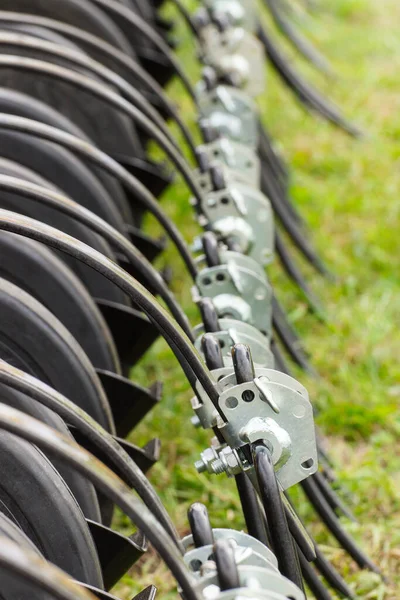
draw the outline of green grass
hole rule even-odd
[[[329,557],[342,572],[360,598],[395,600],[400,589],[400,416],[398,408],[400,397],[400,282],[399,278],[400,188],[400,3],[396,0],[320,0],[312,13],[297,12],[298,25],[332,62],[337,76],[329,79],[317,73],[282,40],[283,44],[301,72],[342,107],[347,115],[367,130],[367,137],[357,142],[319,119],[307,114],[269,68],[267,92],[260,102],[262,115],[292,170],[292,199],[309,224],[313,242],[338,279],[332,285],[303,265],[308,280],[326,308],[327,323],[322,323],[309,313],[297,291],[291,286],[276,264],[269,272],[281,299],[312,356],[312,360],[322,379],[313,380],[297,370],[296,376],[308,387],[312,400],[319,409],[318,423],[328,438],[330,453],[336,463],[338,477],[354,496],[353,509],[360,521],[356,525],[343,519],[343,524],[390,578],[387,586],[376,576],[359,570],[316,521],[300,492],[296,492],[297,505]],[[131,437],[138,444],[158,435],[163,443],[162,458],[150,476],[182,535],[187,531],[186,510],[192,501],[201,501],[208,505],[214,526],[244,527],[234,486],[223,476],[212,478],[194,473],[193,462],[208,443],[208,434],[191,428],[190,392],[169,349],[160,340],[132,374],[137,380],[148,383],[160,378],[166,383],[163,401]],[[160,587],[159,597],[176,596],[170,578],[153,553],[127,576],[118,591],[127,599],[149,582]],[[188,241],[197,233],[184,185],[177,181],[162,204],[179,225]],[[191,284],[172,249],[167,257],[174,270],[173,286],[194,325],[199,319],[190,297]],[[193,45],[182,23],[177,30],[181,41],[180,56],[195,83],[199,72]],[[178,82],[169,91],[189,123],[194,123],[195,111]],[[118,525],[130,532],[129,524],[120,516]]]

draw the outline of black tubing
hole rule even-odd
[[[105,153],[87,142],[60,130],[32,120],[0,113],[0,128],[5,130],[16,131],[59,144],[94,164],[118,179],[122,185],[131,191],[149,212],[153,215],[169,234],[183,259],[193,279],[197,276],[197,267],[189,250],[178,229],[161,209],[158,202],[145,186]]]
[[[189,369],[198,380],[214,405],[218,406],[218,394],[213,381],[201,357],[183,331],[140,283],[118,266],[103,255],[80,241],[40,222],[11,212],[0,209],[0,230],[5,230],[37,240],[74,257],[101,273],[125,292],[147,315],[164,337],[177,356],[183,370],[187,374]],[[191,377],[190,382],[196,392],[195,381]]]
[[[302,589],[303,585],[301,574],[299,570],[297,553],[289,529],[274,469],[269,451],[263,446],[253,447],[254,459],[261,500],[263,504],[271,536],[272,548],[277,558],[280,571],[285,576]]]
[[[61,193],[12,177],[0,175],[0,190],[11,192],[18,195],[22,198],[35,200],[49,206],[53,207],[83,224],[106,239],[114,247],[123,253],[127,259],[132,263],[143,276],[151,287],[157,292],[167,305],[171,313],[188,336],[193,342],[193,335],[186,316],[162,278],[153,266],[139,250],[119,232],[101,218],[92,212]]]
[[[188,517],[194,544],[196,548],[214,544],[214,540],[213,531],[210,522],[208,512],[206,506],[198,502],[192,504],[188,511]]]
[[[143,533],[159,554],[170,570],[179,584],[185,597],[189,600],[201,600],[193,586],[193,579],[176,547],[168,535],[143,502],[135,497],[127,485],[116,475],[102,463],[78,445],[42,423],[16,410],[4,405],[0,405],[0,427],[5,430],[31,442],[40,448],[49,451],[72,466],[90,481],[122,510]]]
[[[191,133],[172,102],[166,94],[163,89],[153,77],[142,68],[140,64],[124,53],[104,40],[90,33],[77,28],[71,25],[45,17],[23,13],[16,13],[0,11],[0,23],[10,23],[36,25],[55,31],[65,36],[74,40],[78,45],[82,44],[90,46],[95,52],[112,59],[125,69],[135,78],[136,78],[155,95],[159,103],[170,117],[176,122],[196,162],[197,163],[195,142]]]

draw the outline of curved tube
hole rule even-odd
[[[153,77],[152,77],[136,62],[132,58],[102,39],[90,33],[77,28],[71,25],[45,17],[23,13],[15,13],[4,11],[0,11],[0,23],[5,23],[35,25],[46,28],[72,39],[78,45],[82,44],[91,48],[98,54],[100,54],[116,62],[125,69],[133,78],[137,79],[155,95],[158,99],[159,103],[170,117],[175,121],[194,157],[197,163],[196,149],[192,134],[181,117],[173,104],[162,88]]]
[[[281,7],[277,0],[264,0],[272,16],[274,21],[280,30],[285,34],[287,38],[298,51],[316,67],[320,70],[328,74],[332,73],[332,68],[326,58],[302,35],[301,35],[285,16],[281,10]]]
[[[380,570],[362,550],[357,545],[353,539],[342,527],[337,517],[328,504],[313,480],[308,478],[302,482],[301,485],[306,495],[314,508],[331,533],[354,560],[358,564],[360,568],[367,568],[376,573],[381,574]]]
[[[174,541],[176,545],[180,547],[179,537],[171,520],[154,489],[142,471],[112,436],[84,411],[73,402],[40,380],[5,362],[0,360],[0,382],[22,393],[58,414],[64,421],[75,427],[79,431],[102,452],[107,455],[126,483],[135,490]]]
[[[60,569],[46,561],[42,557],[32,550],[21,547],[17,544],[4,536],[0,536],[0,567],[7,569],[8,574],[14,575],[15,579],[25,583],[28,583],[39,592],[45,592],[46,597],[62,600],[97,600],[91,592],[79,585]]]
[[[248,534],[257,539],[270,549],[270,545],[267,533],[265,527],[265,519],[262,514],[256,493],[246,474],[242,472],[234,476],[240,499]]]
[[[235,554],[231,542],[227,539],[218,539],[214,545],[214,552],[220,590],[224,591],[233,589],[237,589],[241,587],[239,573],[235,558]]]
[[[53,207],[73,218],[104,238],[114,247],[121,251],[126,257],[142,274],[152,288],[156,290],[188,337],[193,341],[193,335],[186,316],[172,294],[168,289],[163,279],[141,252],[119,232],[105,221],[95,214],[66,196],[60,193],[20,179],[0,174],[0,190],[11,192],[27,199],[35,200],[47,206]]]
[[[138,15],[115,0],[92,0],[94,4],[98,5],[106,12],[110,12],[125,20],[133,29],[138,31],[142,34],[147,37],[150,42],[155,45],[160,52],[166,57],[184,86],[190,97],[197,107],[197,100],[195,91],[188,77],[181,67],[178,61],[160,35]]]
[[[40,39],[28,34],[8,32],[0,31],[0,47],[7,46],[39,52],[47,55],[52,58],[60,58],[68,61],[76,67],[80,67],[86,71],[93,72],[94,78],[98,77],[111,87],[117,88],[122,95],[146,117],[155,124],[171,145],[173,145],[178,153],[182,154],[181,150],[161,116],[158,112],[141,93],[121,77],[97,61],[84,54],[83,52],[45,40]]]
[[[289,530],[281,497],[270,455],[267,449],[261,445],[253,449],[254,453],[254,460],[260,492],[260,496],[264,507],[271,535],[271,539],[273,546],[273,550],[276,555],[281,573],[302,589],[303,587],[302,579],[298,564],[298,559],[296,550]]]
[[[12,212],[0,209],[0,229],[28,237],[71,255],[105,276],[123,290],[147,315],[163,336],[176,355],[183,370],[188,376],[195,391],[195,383],[193,376],[197,379],[215,406],[218,406],[218,394],[211,376],[206,367],[201,357],[183,331],[146,289],[136,280],[115,263],[114,263],[99,252],[70,236],[38,221]]]
[[[179,230],[163,211],[154,197],[143,184],[130,174],[120,165],[105,153],[89,143],[74,136],[58,129],[33,120],[0,113],[0,128],[27,134],[59,144],[82,157],[87,161],[96,165],[118,179],[120,183],[132,192],[149,212],[151,212],[168,233],[183,259],[192,277],[195,278],[197,274],[197,268],[192,256]]]
[[[311,311],[321,314],[322,310],[318,301],[309,287],[299,268],[295,263],[290,255],[290,253],[285,244],[277,227],[275,230],[275,250],[279,258],[282,265],[286,272],[292,280],[299,288],[307,302]]]
[[[214,544],[213,531],[210,522],[206,506],[198,502],[192,504],[188,511],[188,517],[194,544],[196,548]]]
[[[160,148],[165,152],[185,181],[189,189],[198,202],[202,202],[202,193],[193,177],[187,162],[159,129],[140,110],[104,84],[72,70],[40,60],[17,56],[7,55],[0,55],[0,68],[11,68],[34,73],[38,73],[43,76],[60,80],[86,92],[111,105],[117,110],[131,119],[156,141]]]
[[[281,54],[272,41],[264,26],[259,27],[258,35],[264,46],[266,54],[277,72],[282,79],[308,109],[317,113],[324,118],[342,129],[354,137],[361,137],[362,133],[358,128],[347,121],[340,113],[336,107],[320,96],[320,94],[299,77]]]
[[[0,427],[5,430],[33,443],[42,449],[49,451],[72,466],[81,474],[89,480],[122,510],[145,535],[169,568],[182,589],[184,595],[187,600],[201,600],[193,587],[193,579],[176,547],[168,535],[143,502],[135,498],[128,486],[116,475],[102,463],[77,444],[40,422],[10,407],[0,404]]]

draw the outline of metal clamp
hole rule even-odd
[[[224,439],[231,448],[240,448],[263,439],[270,449],[277,476],[282,489],[287,489],[316,472],[318,465],[315,431],[312,407],[306,389],[292,377],[275,370],[257,368],[256,376],[252,382],[235,385],[236,377],[233,373],[219,382],[221,388],[225,388],[219,399],[219,405],[227,419],[227,423],[220,423],[219,429]]]
[[[203,63],[214,68],[218,76],[232,78],[236,85],[252,97],[256,97],[264,92],[266,87],[265,74],[265,58],[263,45],[253,34],[240,27],[227,27],[222,32],[217,25],[211,23],[200,30],[201,56]]]
[[[260,187],[260,160],[254,149],[246,145],[224,138],[220,138],[210,143],[199,146],[198,150],[205,153],[209,161],[224,167],[224,176],[226,180],[233,181],[237,178],[242,182],[256,187]],[[207,187],[202,184],[203,178],[208,187],[207,191],[211,191],[209,175],[207,173],[196,175],[199,179],[200,185],[205,192]]]
[[[253,100],[243,91],[235,88],[223,85],[218,85],[210,91],[206,89],[203,81],[198,84],[198,91],[197,95],[198,99],[199,109],[202,116],[208,119],[210,126],[219,131],[221,135],[237,142],[241,143],[257,149],[259,137],[259,125],[257,113],[257,108]]]
[[[215,266],[202,269],[196,278],[196,284],[201,296],[212,298],[216,310],[219,317],[237,320],[254,326],[265,336],[270,337],[272,329],[272,289],[262,267],[252,258],[233,251],[220,251],[221,264]]]
[[[240,580],[240,588],[221,592],[218,583],[218,576],[212,565],[208,565],[207,575],[195,580],[193,587],[203,596],[205,600],[214,600],[237,599],[244,597],[256,600],[285,600],[288,598],[295,600],[304,600],[304,594],[296,585],[279,573],[269,568],[245,565],[239,565],[238,569]]]
[[[218,341],[220,345],[223,357],[224,365],[232,370],[233,362],[232,363],[231,349],[235,343],[243,343],[249,346],[252,354],[255,358],[255,365],[259,367],[270,368],[274,368],[274,358],[270,348],[270,340],[257,329],[253,326],[234,319],[220,318],[219,323],[221,330],[210,334],[214,336]],[[204,325],[199,325],[194,328],[194,333],[196,338],[195,345],[198,351],[201,352],[201,340],[205,332]]]
[[[214,600],[248,598],[254,600],[285,600],[290,597],[294,600],[304,600],[304,594],[291,582],[279,573],[277,559],[271,550],[254,538],[244,533],[228,529],[213,529],[212,531],[215,547],[210,544],[193,549],[194,540],[192,535],[187,536],[181,541],[185,550],[184,560],[192,572],[195,578],[194,586],[202,595],[205,599]],[[222,541],[227,541],[232,548],[238,572],[240,587],[224,591],[220,590],[217,568],[215,561],[216,545]]]
[[[224,377],[216,371],[212,374],[218,381],[217,385],[220,392],[219,406],[228,421],[224,424],[212,406],[212,416],[223,438],[229,447],[238,451],[248,444],[263,440],[270,449],[280,485],[283,489],[287,489],[316,472],[318,464],[313,413],[306,389],[292,377],[272,369],[256,368],[256,376],[253,381],[236,385],[236,375],[232,372]],[[201,416],[201,408],[206,407],[210,411],[209,404],[200,391],[201,402],[197,399],[196,413]],[[245,471],[249,466],[245,465]]]
[[[274,220],[270,202],[262,192],[250,186],[235,182],[226,189],[211,192],[203,195],[201,204],[198,208],[201,214],[199,220],[201,225],[210,227],[213,231],[224,239],[231,237],[238,243],[243,253],[248,255],[261,265],[266,265],[272,263],[274,251]]]
[[[240,565],[263,567],[278,573],[278,566],[276,557],[270,549],[253,537],[245,533],[230,529],[217,528],[212,530],[214,541],[222,539],[229,540],[234,548],[236,563]],[[193,545],[193,535],[188,535],[181,541],[186,551],[184,556],[184,560],[197,578],[201,575],[201,566],[207,561],[212,560],[213,548],[212,544],[196,548],[191,548]]]

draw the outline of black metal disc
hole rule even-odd
[[[20,236],[6,232],[0,232],[0,276],[17,285],[38,300],[60,320],[63,325],[67,328],[84,350],[95,368],[109,370],[115,372],[120,372],[120,365],[117,350],[111,333],[95,302],[80,281],[66,264],[60,260],[56,254],[41,244]]]
[[[101,514],[97,496],[93,485],[65,463],[51,456],[51,453],[46,452],[45,454],[54,465],[72,492],[86,518],[96,521],[101,521]],[[0,384],[0,402],[17,409],[31,416],[48,425],[57,431],[73,439],[63,419],[51,410],[18,391],[3,384]]]
[[[19,134],[15,136],[0,131],[0,173],[24,179],[42,186],[60,190],[65,179],[74,176],[70,169],[71,163],[66,162],[72,156],[68,153],[59,152],[60,148],[43,145],[29,136]],[[106,256],[115,260],[115,257],[108,244],[99,236],[93,233],[89,229],[54,209],[46,207],[39,202],[22,200],[18,195],[9,193],[0,193],[0,207],[30,216],[54,227],[82,241],[101,252]],[[104,278],[78,261],[63,254],[59,254],[82,281],[90,293],[94,297],[129,305],[129,301],[123,292]],[[51,176],[55,184],[46,179],[47,175]],[[7,159],[4,161],[1,155]]]
[[[0,87],[0,105],[3,112],[17,115],[32,119],[60,129],[85,140],[91,141],[82,130],[76,124],[61,113],[45,103],[31,96],[15,90]],[[124,224],[130,224],[134,222],[133,216],[125,192],[119,182],[103,170],[92,164],[86,166],[100,181],[104,188],[98,201],[104,197],[103,202],[110,202],[115,204],[122,216]]]
[[[102,579],[101,570],[93,540],[83,514],[70,490],[56,469],[43,453],[30,443],[4,431],[0,431],[0,454],[2,458],[0,462],[0,512],[11,514],[14,521],[48,560],[59,567],[78,580],[102,588]]]
[[[124,115],[109,104],[91,94],[59,79],[10,67],[0,69],[0,84],[6,87],[18,90],[46,103],[70,119],[81,129],[104,151],[112,155],[123,155],[137,157],[144,157],[144,151],[133,122],[128,116]],[[1,49],[2,54],[10,54],[43,60],[64,68],[69,68],[98,81],[104,81],[89,70],[79,67],[66,58],[51,55],[38,49],[17,47],[18,46],[2,44]],[[86,55],[77,45],[60,35],[40,27],[28,27],[19,25],[17,29],[32,37],[52,41],[56,34],[59,46],[71,48]],[[117,90],[108,84],[104,83],[105,87]]]
[[[49,384],[86,411],[104,427],[110,431],[114,430],[112,415],[105,392],[95,371],[86,354],[65,327],[42,305],[31,296],[6,280],[0,278],[0,311],[2,315],[0,322],[0,358]]]

